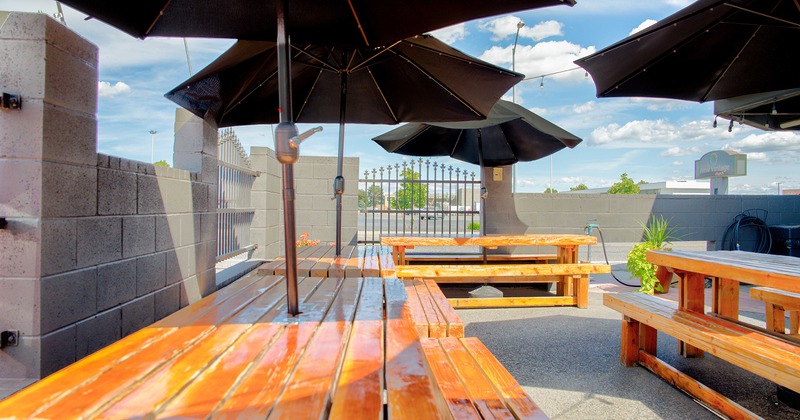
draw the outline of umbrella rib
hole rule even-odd
[[[348,4],[352,12],[354,18],[356,22],[358,28],[364,40],[366,45],[369,46],[370,44],[364,31],[364,30],[354,6],[353,5],[351,0],[348,0]]]
[[[391,106],[379,84],[376,79],[371,69],[367,68],[367,71],[372,81],[379,93],[381,98],[386,106],[386,108],[391,115],[392,118],[395,123],[399,123],[399,120]]]
[[[317,75],[317,76],[308,92],[303,101],[303,103],[296,115],[296,120],[300,120],[300,116],[302,115],[307,104],[317,85],[322,74],[323,70],[320,70]]]
[[[701,98],[701,102],[706,102],[709,96],[714,89],[721,81],[733,66],[741,54],[750,44],[760,29],[757,27],[753,32],[747,41],[739,50],[734,58],[729,62],[720,76],[718,77],[714,81],[705,92]]]
[[[725,3],[725,5],[730,7],[736,9],[759,16],[778,21],[779,22],[794,26],[800,28],[800,23],[795,22],[784,19],[765,13],[760,12],[740,6],[728,3]],[[797,0],[793,0],[798,7],[800,10],[800,2]]]
[[[330,70],[334,72],[339,72],[340,70],[335,68],[318,57],[308,52],[304,49],[294,48],[299,52],[294,56],[293,61],[297,61],[299,56],[302,55],[306,56],[314,61],[319,63],[319,66],[314,66],[315,67],[324,68]],[[306,65],[313,66],[313,65],[309,63],[302,63]]]
[[[163,7],[159,12],[157,16],[153,21],[145,32],[143,37],[142,38],[142,39],[148,36],[157,22],[159,21],[161,17],[163,17],[165,11],[171,2],[173,0],[167,0]]]

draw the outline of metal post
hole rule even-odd
[[[346,108],[347,84],[347,71],[342,69],[341,74],[340,109],[339,140],[338,150],[337,173],[333,186],[336,203],[336,238],[335,247],[337,256],[341,254],[342,218],[342,198],[345,186],[345,181],[343,175],[343,163]],[[342,52],[342,63],[346,63],[346,53]]]
[[[151,164],[155,163],[154,162],[154,135],[158,132],[155,130],[149,130],[149,132],[151,135]]]
[[[515,55],[518,39],[520,28],[524,27],[524,23],[520,20],[517,24],[517,29],[514,44],[512,48],[512,71],[515,71]],[[515,164],[511,169],[512,171],[512,193],[516,193],[516,180],[517,172]],[[516,97],[515,92],[516,84],[512,88],[512,103],[516,103]]]
[[[292,120],[291,87],[291,65],[289,57],[290,42],[285,21],[285,10],[289,0],[282,0],[277,2],[277,51],[279,98],[279,116],[280,121],[276,129],[275,139],[276,157],[282,165],[284,212],[284,232],[286,267],[287,307],[290,315],[295,316],[299,314],[296,264],[297,266],[295,220],[295,200],[293,166],[299,156],[298,150],[290,146],[291,139],[297,136],[298,132]]]

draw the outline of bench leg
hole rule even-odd
[[[713,292],[712,307],[712,312],[719,314],[732,319],[738,319],[739,311],[739,282],[734,280],[722,278],[714,278],[712,288]]]
[[[770,303],[766,303],[766,325],[769,330],[783,334],[785,333],[785,312],[783,306],[775,305]]]
[[[636,365],[639,359],[639,344],[640,322],[628,317],[623,317],[621,333],[621,345],[620,360],[623,365],[629,367]]]
[[[789,311],[790,325],[790,334],[798,334],[798,330],[800,329],[800,311]]]
[[[705,276],[697,273],[682,273],[680,283],[679,303],[681,308],[700,313],[704,313],[704,300]],[[688,358],[693,357],[702,357],[704,353],[702,350],[683,342],[679,342],[679,353],[683,356]]]
[[[589,275],[582,275],[574,280],[576,284],[576,288],[577,308],[588,308],[588,299],[589,279]]]

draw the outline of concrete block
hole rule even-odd
[[[38,13],[8,12],[2,12],[8,14],[7,18],[0,26],[0,39],[47,41],[85,61],[97,61],[97,47],[89,42],[73,31],[65,27],[46,14]]]
[[[122,337],[121,333],[122,329],[122,311],[120,307],[115,309],[101,313],[84,321],[80,322],[76,324],[76,358],[80,359],[118,340]]]
[[[5,58],[0,65],[0,74],[3,74],[3,88],[11,92],[19,93],[24,96],[23,109],[26,102],[33,102],[44,99],[45,87],[45,77],[46,71],[45,58],[47,47],[45,43],[39,40],[13,39],[13,36],[9,34],[12,38],[5,38],[0,44],[0,56]],[[9,22],[5,22],[2,28],[8,28]]]
[[[122,258],[122,217],[91,217],[77,220],[77,267],[83,267],[118,260]]]
[[[155,293],[155,321],[159,320],[177,311],[180,307],[180,284],[176,284],[160,290]]]
[[[166,263],[166,279],[167,285],[176,283],[197,273],[197,257],[194,245],[174,249],[165,253]]]
[[[202,168],[200,177],[200,181],[205,183],[212,184],[216,184],[218,181],[218,161],[215,150],[214,154],[202,154],[201,157]]]
[[[3,329],[17,329],[24,335],[40,335],[40,282],[38,278],[0,278],[0,290],[4,291],[0,295],[0,317]],[[0,371],[2,371],[2,364],[0,364]]]
[[[45,101],[67,108],[73,111],[94,116],[97,112],[97,104],[98,74],[97,61],[90,62],[74,56],[63,50],[48,43],[45,52],[46,77],[45,92]]]
[[[137,213],[137,175],[132,173],[115,170],[105,169],[98,169],[97,182],[98,182],[97,203],[99,215],[133,215]]]
[[[192,212],[201,212],[215,210],[217,208],[211,209],[208,208],[209,201],[208,197],[209,193],[208,184],[206,184],[195,182],[190,183],[191,193],[191,202],[192,208],[189,210]]]
[[[42,213],[42,163],[28,160],[0,159],[0,177],[3,181],[3,188],[0,188],[0,214],[7,218],[16,217],[39,217]]]
[[[172,215],[161,215],[155,216],[156,224],[156,236],[155,241],[156,247],[156,251],[162,251],[175,248],[180,245],[181,231],[181,215],[174,214]]]
[[[217,213],[203,213],[195,216],[195,218],[199,217],[201,220],[201,231],[200,235],[198,239],[204,242],[209,241],[216,240],[217,236],[217,228],[218,224],[217,219]]]
[[[97,153],[97,167],[100,168],[109,168],[109,156],[101,153]]]
[[[42,148],[42,158],[47,161],[80,165],[97,165],[97,121],[94,113],[88,114],[75,112],[46,102],[43,107]]]
[[[166,286],[166,253],[158,253],[136,258],[136,296],[142,296],[162,288]]]
[[[202,185],[206,185],[207,189],[207,205],[206,210],[196,209],[195,208],[195,212],[200,211],[211,211],[213,212],[217,210],[218,204],[218,192],[216,184],[200,184]]]
[[[301,195],[312,194],[333,196],[333,188],[331,182],[321,182],[320,180],[312,179],[296,179],[295,185],[297,196]],[[280,191],[280,185],[276,191]]]
[[[0,266],[0,276],[8,278],[13,277],[26,277],[31,278],[40,276],[41,229],[36,219],[20,219],[8,218],[6,229],[0,229]]]
[[[165,210],[164,200],[159,186],[158,179],[154,176],[139,174],[138,177],[137,205],[138,205],[138,214],[163,214]]]
[[[71,270],[77,268],[77,219],[43,219],[41,222],[41,255],[42,275],[46,276]]]
[[[29,139],[40,139],[44,128],[43,110],[44,104],[39,100],[32,100],[25,103],[23,108],[17,111],[0,113],[0,127],[4,127],[0,132],[0,158],[23,159],[40,159],[42,155],[42,141],[33,141]],[[11,90],[4,83],[4,88]],[[0,70],[0,74],[5,74]],[[3,64],[0,64],[2,70]]]
[[[156,236],[156,216],[130,216],[122,218],[122,254],[123,258],[129,258],[155,252]]]
[[[41,332],[45,334],[93,315],[97,312],[97,270],[93,267],[88,269],[47,277],[41,278]]]
[[[122,306],[122,328],[121,335],[124,337],[145,327],[155,322],[155,299],[153,294],[149,294],[130,302]]]
[[[215,270],[211,269],[202,272],[188,278],[180,284],[180,304],[182,308],[198,301],[204,297],[212,293],[216,290],[216,285]]]
[[[88,167],[42,162],[42,217],[62,217],[93,216],[97,214],[97,169],[93,167]]]
[[[122,162],[127,160],[116,156],[109,156],[109,169],[121,170],[122,168]]]
[[[103,311],[114,307],[131,300],[137,296],[137,261],[133,259],[97,266],[97,306],[99,311]]]
[[[119,163],[119,169],[126,172],[133,173],[138,173],[138,166],[139,162],[134,160],[128,159],[120,158]]]
[[[184,246],[191,245],[200,241],[202,234],[201,235],[202,218],[199,213],[191,213],[179,215],[180,222],[180,239],[177,246]],[[215,227],[215,236],[216,234],[216,224]]]
[[[216,240],[211,242],[202,242],[195,245],[195,255],[197,271],[199,272],[215,266],[216,262]]]
[[[171,178],[157,177],[159,189],[164,207],[164,211],[168,213],[185,213],[192,212],[192,191],[190,182]]]
[[[40,370],[41,341],[39,336],[32,336],[22,333],[19,346],[4,348],[0,353],[0,377],[7,379],[40,378]]]
[[[74,362],[77,360],[76,351],[77,336],[76,333],[77,329],[75,325],[71,326],[49,334],[42,336],[40,341],[42,350],[41,355],[41,377],[49,375]]]
[[[174,167],[199,174],[202,170],[202,154],[199,152],[175,152],[173,156],[173,161]]]

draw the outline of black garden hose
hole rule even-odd
[[[749,209],[735,216],[732,224],[728,226],[722,238],[721,249],[732,250],[742,250],[759,253],[769,253],[772,246],[772,238],[769,229],[764,220],[767,216],[767,210],[763,209]],[[755,235],[755,244],[753,249],[746,249],[742,248],[741,235],[741,231],[752,231]]]

